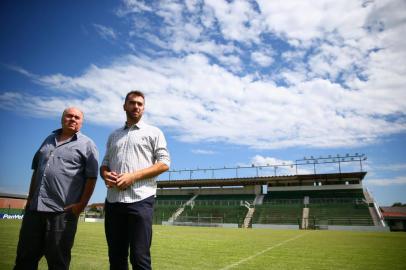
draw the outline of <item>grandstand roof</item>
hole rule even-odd
[[[18,194],[8,193],[0,192],[0,198],[8,198],[23,199],[27,199],[28,195],[26,194]]]
[[[329,182],[343,182],[355,180],[360,181],[366,176],[366,172],[353,172],[349,173],[342,173],[320,174],[293,175],[275,176],[248,177],[234,178],[205,179],[161,180],[157,181],[158,188],[171,188],[194,187],[204,187],[227,186],[237,186],[260,185],[265,185],[281,183],[297,183],[299,186],[303,183],[316,182],[320,181]]]
[[[385,219],[406,219],[406,207],[381,207],[382,213]]]

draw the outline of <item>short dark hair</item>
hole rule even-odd
[[[144,92],[142,92],[138,90],[133,90],[129,92],[128,92],[125,98],[125,103],[131,95],[140,96],[144,99],[145,102],[145,97],[143,93]]]

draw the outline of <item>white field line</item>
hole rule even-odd
[[[283,241],[273,246],[271,246],[250,256],[243,259],[239,261],[229,265],[225,267],[220,269],[221,270],[227,270],[237,266],[258,256],[273,249],[283,245],[291,241],[293,241],[304,236],[309,233],[304,233]]]

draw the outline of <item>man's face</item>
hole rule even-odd
[[[75,108],[68,108],[64,113],[62,117],[62,129],[65,131],[76,133],[77,132],[81,129],[83,121],[83,116],[82,112]]]
[[[136,121],[140,120],[143,114],[144,110],[144,100],[142,96],[132,95],[131,94],[125,102],[124,106],[124,111],[126,111],[127,118],[129,119],[136,120]]]

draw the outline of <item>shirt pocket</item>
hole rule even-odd
[[[72,152],[65,152],[65,153],[57,155],[56,156],[57,161],[56,159],[57,164],[55,165],[60,169],[58,170],[64,174],[72,176],[75,175],[83,169],[82,163],[80,155],[76,154]]]

